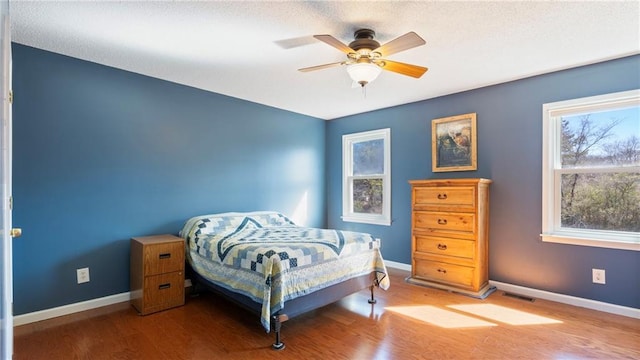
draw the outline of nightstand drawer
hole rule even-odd
[[[145,276],[160,274],[182,270],[184,265],[184,251],[182,248],[185,242],[177,241],[173,242],[155,244],[152,246],[146,246],[144,250],[144,272]]]
[[[182,272],[176,272],[145,277],[143,296],[144,308],[139,310],[143,313],[149,313],[174,307],[184,305],[184,276]]]
[[[416,235],[414,240],[416,249],[417,252],[428,253],[437,255],[463,258],[470,259],[474,259],[475,247],[476,243],[472,240],[467,240],[426,236]]]
[[[430,281],[434,281],[457,286],[472,287],[475,269],[472,267],[461,266],[447,263],[430,261],[419,259],[415,259],[415,263],[416,269],[414,269],[415,277]]]
[[[475,215],[472,213],[461,213],[439,212],[426,212],[416,211],[414,214],[414,229],[423,229],[431,231],[451,231],[473,233],[475,228]]]

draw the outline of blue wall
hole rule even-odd
[[[542,104],[550,102],[640,88],[640,55],[567,70],[429,100],[333,120],[327,124],[327,226],[370,232],[382,238],[384,259],[407,264],[411,263],[411,221],[409,180],[416,179],[466,177],[485,177],[493,180],[490,191],[490,279],[497,281],[631,307],[640,308],[640,252],[548,243],[543,243],[539,236],[541,232]],[[391,127],[392,161],[392,223],[390,227],[349,223],[341,221],[341,138],[344,134]],[[477,112],[478,146],[478,170],[473,172],[431,173],[431,119]],[[606,269],[607,285],[592,284],[591,268]],[[429,73],[421,81],[429,87]],[[373,88],[369,91],[384,91]]]
[[[367,231],[383,239],[383,255],[387,260],[410,264],[410,179],[458,177],[485,177],[491,179],[490,279],[600,301],[640,308],[640,253],[541,242],[541,191],[542,103],[640,88],[640,55],[334,120],[328,122],[15,44],[13,48],[14,128],[13,166],[14,226],[24,228],[24,235],[14,241],[14,311],[16,315],[129,291],[129,237],[162,233],[177,233],[188,217],[204,213],[271,209],[291,214],[301,209],[307,225]],[[341,138],[342,134],[391,127],[392,145],[392,227],[341,222]],[[478,171],[432,174],[430,119],[470,112],[478,113]],[[88,266],[91,270],[91,283],[77,285],[74,269]],[[607,285],[591,284],[593,267],[607,269]],[[428,73],[423,80],[428,87]]]
[[[186,218],[199,214],[230,211],[274,210],[307,218],[306,225],[321,226],[325,225],[325,121],[168,82],[20,45],[13,43],[13,85],[15,96],[13,108],[13,164],[14,226],[24,228],[23,236],[14,241],[14,314],[21,314],[129,291],[129,237],[178,232]],[[76,268],[90,267],[91,283],[76,285]]]

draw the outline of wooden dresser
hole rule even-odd
[[[137,237],[131,239],[130,274],[131,304],[143,315],[183,305],[185,300],[184,289],[184,271],[185,255],[184,242],[182,238],[171,235],[156,235],[158,236]]]
[[[410,283],[435,287],[461,293],[483,299],[496,289],[488,284],[489,210],[489,186],[491,179],[468,179],[416,180],[409,181],[412,188],[412,266],[411,277],[406,280]]]

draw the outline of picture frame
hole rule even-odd
[[[477,170],[477,142],[476,119],[476,112],[448,117],[435,119],[432,120],[432,172],[471,171]]]

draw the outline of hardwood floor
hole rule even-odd
[[[185,306],[146,316],[138,316],[128,302],[14,328],[14,359],[316,359],[636,359],[640,359],[640,320],[542,300],[529,301],[507,296],[498,291],[483,301],[448,292],[404,283],[407,272],[391,270],[391,287],[388,291],[376,290],[377,305],[368,305],[368,290],[357,293],[331,305],[290,320],[283,324],[282,339],[287,347],[281,351],[270,350],[274,335],[265,333],[255,316],[209,293],[187,299]]]

